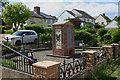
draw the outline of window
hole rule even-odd
[[[35,33],[34,32],[30,32],[31,35],[35,35]]]
[[[89,21],[89,19],[86,20]]]
[[[46,22],[46,19],[44,19],[44,22]]]
[[[42,22],[42,19],[39,19],[39,22]]]
[[[104,22],[101,22],[101,24],[104,24]]]
[[[34,21],[34,18],[31,18],[30,21]]]
[[[50,23],[50,20],[48,18],[47,23]]]
[[[54,21],[56,20],[52,20],[52,23],[56,22]]]

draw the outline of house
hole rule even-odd
[[[108,25],[111,21],[111,19],[105,15],[105,13],[101,14],[99,16],[95,17],[95,23],[98,23],[100,25]]]
[[[95,19],[87,13],[81,10],[75,9],[71,10],[73,11],[65,10],[58,18],[58,22],[61,21],[63,21],[70,18],[71,19],[78,19],[82,22],[80,23],[89,22],[90,22],[94,24],[95,23]]]
[[[27,20],[25,25],[36,24],[40,24],[46,26],[53,26],[51,25],[57,21],[57,18],[54,17],[50,15],[44,13],[40,11],[40,7],[36,6],[35,8],[34,6],[34,11],[31,11],[32,13],[31,17]]]
[[[38,24],[42,25],[46,27],[51,27],[53,23],[55,23],[57,20],[57,18],[53,16],[46,14],[40,11],[40,7],[39,6],[35,6],[37,7],[34,7],[34,11],[31,11],[32,14],[29,19],[25,21],[25,25],[24,23],[23,26],[33,24]],[[20,29],[20,26],[19,27]]]
[[[112,21],[106,26],[103,28],[110,29],[119,28],[117,24],[117,21],[114,20]]]

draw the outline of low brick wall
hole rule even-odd
[[[0,78],[3,78],[0,80],[31,80],[33,76],[26,73],[17,71],[18,70],[13,70],[8,68],[2,67],[0,65],[0,69],[2,73],[1,72],[2,76],[1,74]]]

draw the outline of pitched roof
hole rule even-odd
[[[73,9],[71,12],[74,13],[76,15],[76,17],[86,17],[86,18],[95,19],[87,13],[81,10]],[[77,11],[78,13],[81,13],[79,15],[75,11]],[[74,10],[75,10],[75,11]]]
[[[105,19],[106,19],[107,22],[111,22],[111,19],[104,15],[100,15]]]
[[[95,19],[99,16],[94,16],[94,20]]]
[[[100,16],[102,16],[107,22],[111,22],[111,19],[108,17],[102,14],[101,14],[94,19],[96,19]]]
[[[31,11],[32,13],[32,15],[30,16],[34,17],[43,18],[43,17],[36,13],[37,12]]]
[[[76,15],[72,12],[67,10],[65,10],[73,16],[74,16]]]
[[[42,12],[40,12],[40,15],[35,12],[36,11],[31,11],[32,13],[32,15],[30,16],[35,17],[41,18],[52,19],[58,19],[56,18],[55,18]]]
[[[42,18],[53,19],[58,19],[56,18],[55,18],[42,12],[40,12],[40,16],[44,17]]]

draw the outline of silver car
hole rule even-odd
[[[5,41],[7,41],[12,43],[14,45],[21,45],[23,43],[31,43],[32,42],[37,43],[38,37],[36,32],[32,30],[18,30],[18,31],[14,33],[11,35],[4,36],[6,37],[2,40]],[[23,36],[23,41],[22,39]]]

